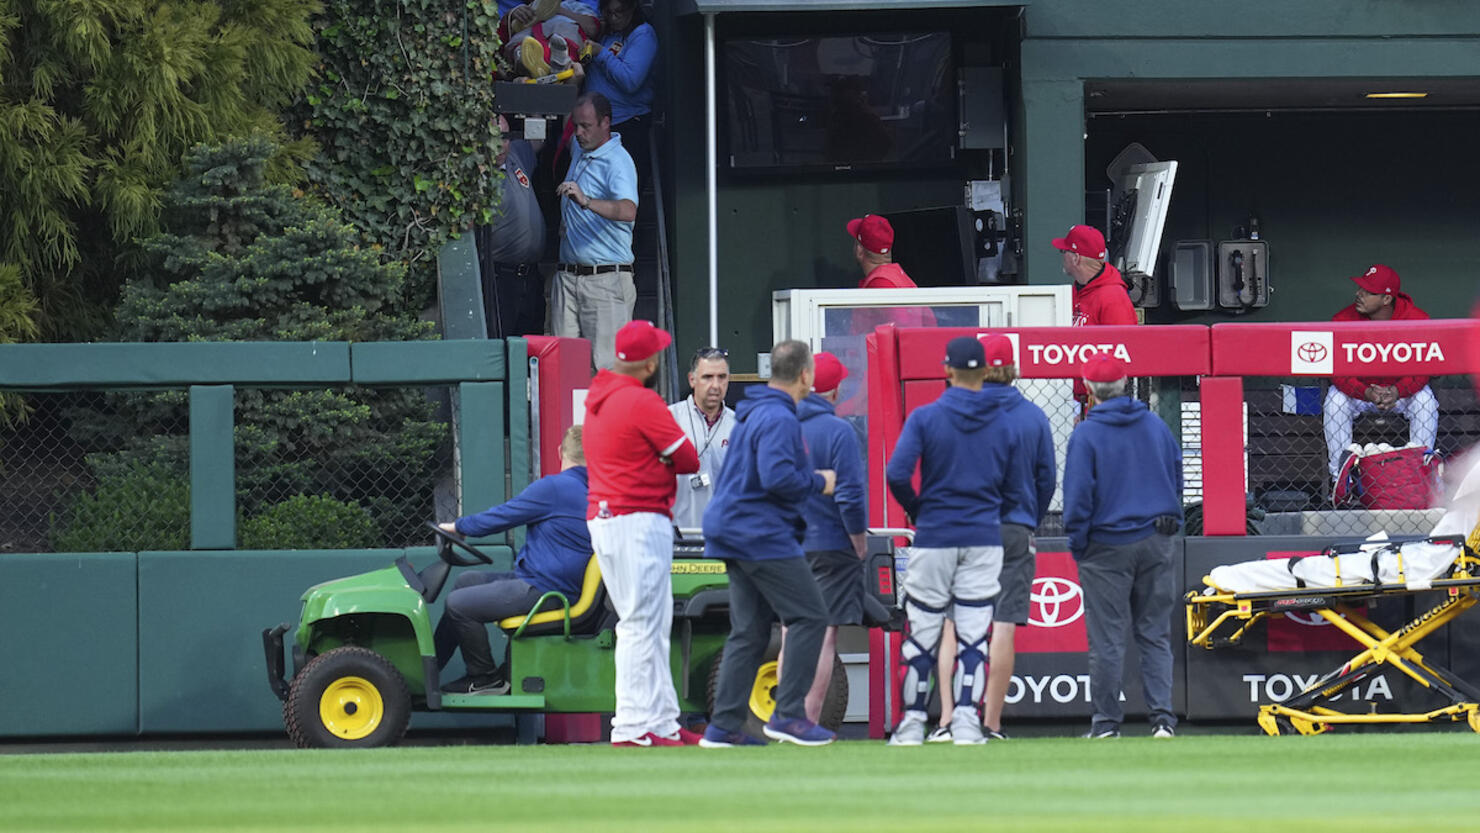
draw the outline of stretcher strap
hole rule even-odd
[[[1306,586],[1304,579],[1295,574],[1295,566],[1307,557],[1297,555],[1289,558],[1287,562],[1287,568],[1295,582],[1297,589],[1304,589]]]

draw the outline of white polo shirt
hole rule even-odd
[[[724,405],[719,419],[712,426],[708,425],[706,416],[691,396],[669,406],[675,421],[694,445],[699,454],[700,470],[698,475],[677,475],[676,495],[673,513],[675,525],[681,528],[700,528],[703,524],[703,513],[714,492],[714,485],[727,452],[731,433],[736,424],[734,410]],[[707,477],[708,486],[696,484],[699,477]]]

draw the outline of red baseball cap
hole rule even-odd
[[[894,231],[891,224],[882,216],[869,214],[849,221],[847,225],[848,234],[867,250],[876,254],[887,254],[891,251],[894,240]]]
[[[1362,275],[1349,278],[1364,290],[1372,294],[1383,295],[1398,295],[1401,291],[1401,278],[1392,268],[1382,264],[1374,264]]]
[[[1083,364],[1082,377],[1087,381],[1100,383],[1117,381],[1126,378],[1128,374],[1125,365],[1108,353],[1102,352],[1097,352],[1088,357]]]
[[[848,370],[836,356],[829,352],[819,352],[814,355],[815,371],[815,376],[813,388],[816,393],[825,393],[835,390],[849,374]]]
[[[623,361],[636,362],[644,361],[671,345],[672,338],[669,333],[655,326],[651,321],[641,320],[633,320],[618,330],[615,337],[615,352],[618,359]]]
[[[1105,260],[1107,256],[1106,242],[1103,234],[1092,226],[1084,225],[1074,225],[1069,231],[1065,237],[1052,239],[1052,244],[1055,248],[1064,251],[1069,251],[1098,260]]]
[[[1012,341],[1007,336],[1000,334],[993,334],[980,339],[983,347],[986,366],[991,367],[1009,366],[1015,364]]]

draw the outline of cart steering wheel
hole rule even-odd
[[[435,533],[437,541],[437,554],[441,560],[451,565],[464,567],[473,566],[479,563],[492,565],[492,559],[466,542],[462,536],[450,533],[434,522],[428,521],[425,525]],[[471,555],[476,560],[470,560],[455,552],[455,548],[460,549]]]

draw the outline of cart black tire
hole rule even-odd
[[[819,724],[836,732],[845,720],[849,695],[849,686],[846,667],[840,658],[835,655],[833,659],[832,675],[828,691],[822,706]],[[714,713],[719,673],[723,653],[715,655],[710,667],[706,691],[706,702],[711,719]],[[780,652],[780,640],[778,635],[772,638],[752,686],[760,685],[762,676],[768,674],[768,668],[773,669]],[[755,738],[764,738],[763,728],[771,714],[759,714],[753,705],[748,711],[746,724],[741,730]]]
[[[410,720],[411,698],[403,677],[388,660],[371,650],[355,646],[344,646],[315,657],[292,680],[288,699],[284,706],[285,727],[299,748],[370,748],[396,745],[404,735]]]

